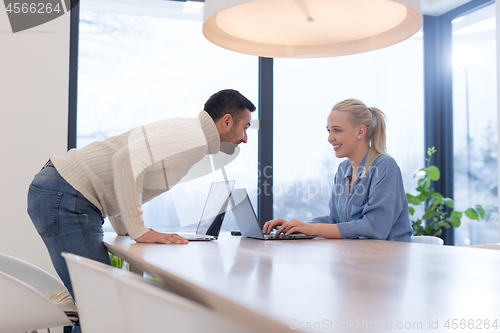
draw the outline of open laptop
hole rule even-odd
[[[215,182],[211,185],[200,220],[198,224],[196,234],[192,233],[177,233],[182,237],[190,241],[204,241],[215,240],[218,238],[225,215],[235,182],[234,179],[230,181]]]
[[[317,237],[315,236],[310,236],[302,234],[292,234],[288,236],[284,234],[274,235],[274,232],[267,235],[263,233],[257,217],[247,193],[246,189],[234,189],[231,199],[232,210],[242,236],[265,240],[278,240],[301,239],[309,239]]]

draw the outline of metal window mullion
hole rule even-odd
[[[442,16],[438,17],[424,16],[424,90],[425,100],[424,121],[425,133],[424,156],[427,157],[427,147],[436,147],[437,152],[433,161],[441,171],[441,177],[435,184],[434,189],[446,197],[453,198],[454,191],[453,158],[453,107],[452,84],[452,38],[451,21]],[[444,229],[441,236],[447,245],[454,245],[454,229]]]
[[[259,57],[259,98],[258,102],[259,112],[259,122],[258,163],[259,167],[258,188],[258,217],[261,224],[269,220],[273,219],[273,195],[272,191],[273,185],[273,58],[267,58]]]
[[[78,74],[78,61],[79,53],[78,49],[79,41],[79,20],[80,4],[78,0],[71,0],[70,23],[70,41],[69,64],[69,83],[68,106],[68,119],[67,142],[67,149],[69,150],[76,147],[77,127],[77,114]]]

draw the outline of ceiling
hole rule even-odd
[[[158,16],[163,16],[162,14],[166,14],[165,16],[170,16],[166,12],[169,8],[183,6],[183,1],[151,0],[81,0],[82,7],[92,10],[103,11],[120,12],[125,13]],[[445,13],[466,3],[472,0],[420,0],[423,14],[426,15],[438,16]],[[181,18],[195,19],[202,19],[202,14],[195,17],[192,15],[185,15],[188,17],[183,17]],[[193,5],[196,7],[197,3]],[[200,0],[194,0],[198,2]]]
[[[438,16],[445,13],[466,3],[472,0],[420,0],[422,9],[422,13],[425,15]]]

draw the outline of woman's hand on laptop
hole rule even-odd
[[[139,243],[149,243],[170,244],[186,244],[189,242],[177,234],[169,234],[157,232],[151,229],[151,231],[149,231],[144,234],[136,239],[134,240]]]
[[[282,224],[277,230],[274,235],[279,235],[283,232],[287,237],[288,235],[296,233],[308,235],[316,235],[315,230],[315,225],[304,222],[294,219]]]
[[[278,227],[287,222],[286,220],[279,218],[277,219],[271,220],[266,222],[263,227],[263,230],[264,234],[269,234],[273,229]]]
[[[275,233],[276,237],[282,233],[288,236],[293,233],[299,233],[307,235],[316,235],[314,231],[314,225],[297,220],[293,219],[287,222],[286,220],[280,218],[268,221],[264,224],[263,231],[265,234],[269,234],[275,227],[277,230]]]

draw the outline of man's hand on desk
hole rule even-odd
[[[151,230],[134,240],[138,243],[149,243],[170,244],[186,244],[189,242],[177,234],[171,234],[161,233]]]

